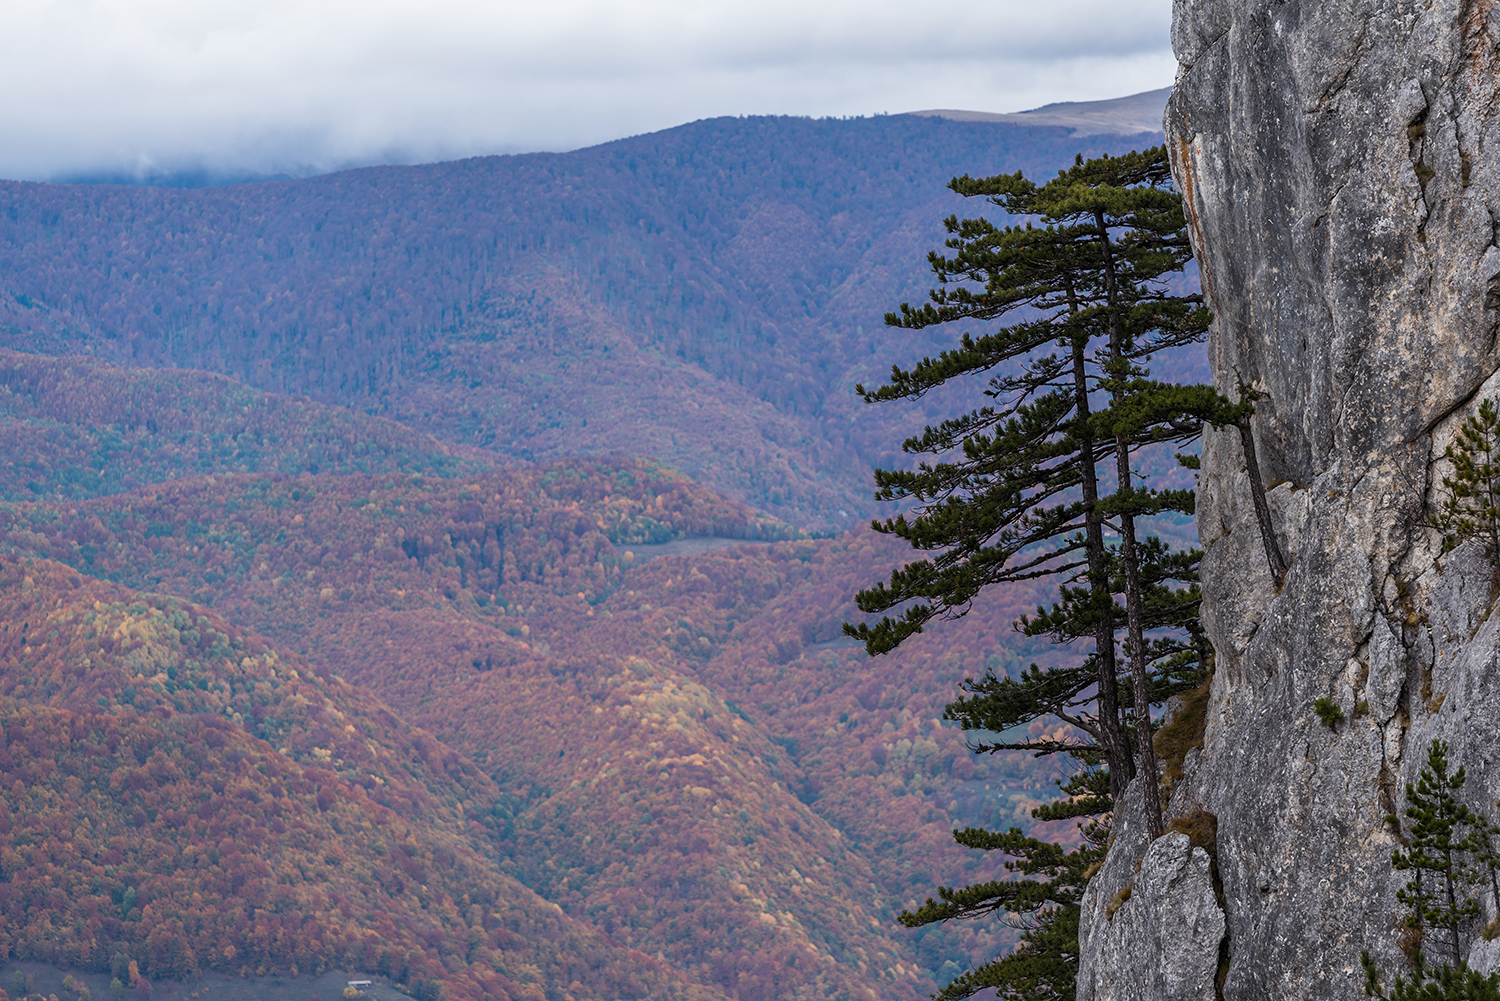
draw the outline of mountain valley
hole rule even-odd
[[[1050,662],[1056,651],[1009,628],[1051,595],[1022,585],[979,598],[970,614],[875,660],[841,634],[855,591],[890,572],[907,550],[868,529],[870,467],[969,386],[911,408],[863,408],[851,387],[936,347],[934,338],[885,334],[881,313],[925,292],[924,254],[942,242],[942,215],[966,207],[941,187],[953,173],[1044,172],[1090,153],[1147,145],[1154,136],[1073,135],[1064,127],[894,116],[861,120],[717,119],[571,154],[499,158],[201,190],[0,184],[0,750],[9,815],[0,817],[0,957],[150,981],[214,975],[308,978],[335,969],[363,970],[420,997],[781,1001],[921,997],[1014,941],[999,922],[907,930],[893,919],[935,890],[1000,875],[999,864],[953,844],[956,826],[1017,827],[1065,840],[1076,832],[1029,816],[1064,774],[1053,761],[974,756],[941,711],[964,678]],[[1184,354],[1169,366],[1194,373],[1204,359]]]
[[[939,347],[934,336],[883,331],[882,314],[927,293],[926,253],[942,244],[944,216],[983,210],[944,189],[950,177],[1024,170],[1041,178],[1074,158],[1154,145],[1157,136],[1074,135],[1069,127],[900,115],[847,120],[776,118],[712,119],[571,153],[482,158],[426,166],[368,168],[301,180],[192,189],[0,182],[0,347],[52,355],[84,353],[130,366],[169,366],[219,372],[254,387],[362,409],[457,444],[533,461],[613,453],[650,455],[715,489],[804,527],[844,531],[871,515],[867,470],[898,458],[894,445],[925,417],[952,409],[949,393],[902,417],[860,405],[851,389]]]

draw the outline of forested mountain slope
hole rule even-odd
[[[384,975],[429,998],[439,982],[453,999],[558,997],[581,979],[595,996],[709,998],[718,996],[569,918],[500,871],[477,824],[503,795],[474,765],[341,680],[200,606],[99,581],[53,561],[5,557],[0,558],[0,771],[6,793],[0,806],[0,960],[27,959],[151,978],[189,978],[203,971],[295,975],[340,965]]]
[[[84,356],[58,358],[0,350],[0,498],[15,500],[88,498],[204,472],[339,473],[399,471],[417,474],[448,475],[492,469],[503,460],[497,455],[449,446],[397,423],[292,397],[260,392],[230,379],[197,371],[129,369]]]
[[[936,720],[956,681],[989,667],[1016,669],[1028,651],[1004,626],[1041,597],[1021,590],[984,602],[965,623],[874,662],[837,635],[856,587],[883,574],[901,551],[865,531],[817,541],[648,461],[628,460],[559,463],[444,477],[405,471],[445,457],[419,437],[381,453],[392,427],[378,418],[265,396],[223,380],[204,378],[194,417],[207,435],[197,474],[101,496],[0,504],[0,543],[13,554],[63,561],[88,576],[212,606],[212,616],[268,636],[307,670],[341,676],[432,733],[488,786],[463,812],[470,849],[592,927],[738,999],[915,996],[1001,944],[992,928],[901,930],[892,911],[919,902],[936,883],[967,882],[989,871],[948,837],[954,824],[1031,824],[1027,809],[1048,796],[1052,773],[1028,763],[972,759],[960,732]],[[147,444],[108,453],[115,477],[149,480],[171,464],[176,432],[148,430],[166,399],[150,391],[159,373],[10,356],[9,371],[29,373],[28,413],[57,413],[72,383],[38,376],[71,365],[91,395],[131,414]],[[319,428],[342,429],[342,453],[387,463],[375,473],[309,474],[309,442]],[[60,440],[128,438],[132,427],[97,409],[78,422],[54,421]],[[97,454],[81,447],[54,456],[53,482],[83,486]],[[234,424],[246,415],[287,414],[275,428],[288,452]],[[27,465],[0,468],[0,491],[26,491]],[[722,546],[696,555],[656,555],[675,539]],[[246,449],[261,440],[267,472],[243,472]],[[158,695],[135,681],[137,708]]]
[[[0,346],[52,353],[84,352],[136,365],[193,367],[228,374],[251,385],[371,410],[451,441],[533,459],[613,452],[654,455],[715,488],[808,527],[849,528],[868,512],[868,469],[920,420],[864,410],[851,395],[854,382],[880,378],[895,357],[913,361],[933,344],[923,337],[893,338],[879,327],[882,313],[927,289],[925,255],[942,240],[941,219],[962,206],[943,186],[951,177],[1023,170],[1038,177],[1083,155],[1147,146],[1152,135],[1073,137],[1068,129],[892,115],[867,119],[721,118],[569,153],[484,158],[424,166],[371,168],[301,180],[194,190],[0,182]]]
[[[401,477],[203,477],[84,503],[11,505],[0,509],[0,536],[13,551],[53,555],[91,573],[194,598],[275,637],[316,664],[375,692],[475,761],[504,793],[483,819],[510,873],[621,940],[742,998],[859,997],[863,984],[918,997],[919,977],[968,952],[958,935],[939,936],[921,964],[914,936],[893,926],[891,904],[912,903],[936,881],[971,876],[977,863],[949,842],[953,822],[1025,822],[1052,774],[973,763],[960,735],[935,719],[956,678],[1013,657],[993,628],[1027,606],[981,609],[968,630],[876,663],[835,638],[853,584],[890,565],[892,549],[865,536],[777,543],[650,560],[641,567],[626,538],[750,534],[733,506],[666,472],[643,467],[562,466],[450,481]]]

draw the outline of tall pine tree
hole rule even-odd
[[[965,680],[965,695],[947,708],[946,717],[988,734],[974,749],[1064,753],[1105,768],[1090,781],[1110,786],[1054,803],[1045,816],[1090,816],[1114,802],[1137,771],[1129,724],[1143,774],[1155,775],[1148,706],[1195,683],[1206,668],[1207,648],[1197,624],[1196,552],[1178,552],[1137,529],[1142,519],[1168,512],[1192,513],[1191,491],[1150,489],[1135,473],[1132,461],[1146,445],[1181,446],[1199,435],[1203,423],[1236,424],[1249,413],[1205,385],[1179,386],[1151,380],[1147,364],[1157,352],[1201,339],[1210,319],[1198,296],[1173,294],[1167,281],[1191,259],[1180,197],[1172,191],[1164,150],[1082,161],[1042,186],[1018,174],[953,180],[952,189],[1033,221],[1001,228],[983,219],[947,219],[949,253],[928,258],[940,285],[920,308],[904,304],[886,323],[911,330],[964,321],[985,324],[980,333],[963,332],[955,346],[906,370],[894,366],[887,386],[859,390],[868,402],[917,399],[951,380],[984,377],[986,402],[903,442],[903,450],[921,459],[913,469],[875,471],[878,499],[912,502],[912,511],[873,525],[928,554],[855,596],[861,611],[887,614],[872,624],[845,625],[873,654],[886,653],[933,621],[963,616],[983,588],[1006,582],[1058,578],[1060,599],[1016,627],[1065,645],[1091,640],[1092,649],[1071,665]],[[1046,878],[949,890],[902,920],[914,925],[1002,910],[1030,916],[1021,951],[956,980],[941,996],[955,998],[995,986],[1003,997],[1044,997],[1038,976],[1063,997],[1076,967],[1077,899],[1096,845],[1072,853],[1021,836],[970,830],[955,835],[961,844],[1010,853],[1021,872]],[[1042,716],[1065,721],[1085,737],[1071,741],[1013,735]],[[1143,784],[1156,833],[1162,828],[1154,781]]]
[[[872,526],[932,555],[909,564],[855,597],[867,614],[902,609],[873,623],[845,626],[873,654],[888,652],[932,620],[965,615],[982,588],[1006,582],[1056,576],[1077,586],[1047,623],[1060,643],[1088,635],[1094,642],[1087,678],[1079,670],[1041,671],[1027,681],[1042,716],[1071,705],[1067,720],[1088,736],[1109,767],[1115,796],[1136,772],[1120,704],[1116,635],[1124,625],[1134,705],[1152,701],[1145,577],[1180,571],[1179,581],[1191,581],[1192,558],[1143,547],[1134,530],[1137,519],[1170,511],[1192,513],[1191,491],[1154,490],[1137,483],[1130,464],[1138,449],[1152,443],[1183,443],[1197,436],[1203,422],[1234,423],[1245,412],[1206,385],[1178,386],[1151,380],[1144,364],[1159,351],[1201,339],[1210,319],[1198,295],[1174,295],[1166,281],[1191,259],[1180,197],[1172,191],[1163,149],[1080,162],[1043,186],[1016,175],[952,181],[953,191],[986,198],[1010,214],[1042,221],[1000,228],[983,218],[947,220],[949,254],[928,258],[940,285],[920,308],[904,304],[886,323],[911,330],[962,321],[994,322],[1021,312],[1023,320],[960,336],[956,346],[905,370],[894,366],[887,386],[859,390],[869,402],[917,399],[953,379],[987,375],[986,403],[903,442],[904,452],[926,458],[911,470],[876,470],[877,499],[915,502],[914,516],[900,515]],[[1137,738],[1142,755],[1150,755],[1150,741]]]

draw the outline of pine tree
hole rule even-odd
[[[1408,785],[1406,817],[1411,821],[1411,848],[1393,852],[1392,864],[1399,871],[1410,871],[1413,877],[1397,898],[1413,909],[1407,923],[1420,931],[1430,927],[1446,932],[1451,964],[1456,968],[1461,960],[1459,926],[1480,914],[1477,902],[1463,894],[1463,885],[1474,883],[1474,873],[1461,865],[1461,855],[1471,848],[1471,840],[1459,834],[1460,828],[1473,828],[1476,818],[1454,795],[1465,784],[1465,768],[1448,775],[1447,743],[1434,740],[1429,749],[1427,765],[1421,771],[1416,786]]]
[[[1211,667],[1211,653],[1197,614],[1202,596],[1196,581],[1198,551],[1177,552],[1157,537],[1147,537],[1138,548],[1138,581],[1142,594],[1142,625],[1152,635],[1144,645],[1150,704],[1158,704],[1201,683]],[[1033,664],[1016,679],[989,671],[979,680],[967,679],[959,686],[965,694],[945,708],[944,719],[958,723],[964,730],[1000,734],[1022,728],[1037,718],[1053,717],[1087,732],[1093,722],[1083,713],[1092,701],[1091,687],[1097,678],[1096,655],[1091,652],[1074,665],[1045,669]],[[1045,636],[1062,645],[1091,637],[1095,601],[1088,587],[1063,584],[1057,602],[1015,622],[1016,630],[1029,637]],[[969,744],[977,754],[1001,751],[1066,752],[1090,761],[1089,748],[1045,738],[983,739]],[[1108,550],[1112,570],[1109,585],[1114,594],[1125,590],[1118,547]],[[1133,712],[1136,702],[1133,687],[1122,692],[1122,707]],[[1124,621],[1127,611],[1116,601],[1112,613],[1115,621]]]
[[[1000,851],[1013,859],[1004,868],[1026,878],[993,881],[960,889],[940,888],[938,901],[931,898],[915,912],[902,912],[898,919],[911,928],[951,919],[1010,914],[1022,930],[1020,946],[1013,953],[964,973],[933,996],[938,1001],[956,1001],[991,987],[1000,1001],[1071,1001],[1075,992],[1079,948],[1078,935],[1080,904],[1087,880],[1105,855],[1112,805],[1107,774],[1096,769],[1077,774],[1061,787],[1066,798],[1032,811],[1034,818],[1051,821],[1085,816],[1089,821],[1079,826],[1083,838],[1079,847],[1072,849],[1025,836],[1017,827],[1002,834],[973,828],[955,832],[955,840],[969,848]]]
[[[1208,666],[1208,646],[1197,623],[1196,551],[1179,552],[1136,529],[1140,520],[1166,512],[1193,513],[1192,491],[1152,490],[1139,482],[1131,462],[1147,445],[1183,446],[1198,436],[1204,423],[1237,424],[1250,414],[1250,403],[1233,404],[1208,386],[1176,386],[1151,379],[1147,364],[1158,351],[1200,340],[1210,319],[1198,296],[1173,296],[1164,282],[1191,258],[1180,199],[1171,189],[1164,150],[1082,161],[1043,186],[1016,175],[952,181],[952,190],[1041,221],[1000,228],[983,219],[947,219],[949,255],[929,255],[940,286],[920,308],[904,304],[886,323],[911,330],[966,320],[991,324],[982,334],[963,333],[954,347],[905,370],[894,366],[888,385],[861,392],[867,402],[914,400],[951,380],[984,375],[986,403],[903,442],[905,452],[924,458],[913,470],[876,470],[877,499],[916,502],[914,512],[873,524],[927,554],[855,598],[867,614],[902,609],[873,623],[844,626],[873,655],[889,651],[933,621],[963,616],[984,587],[1046,577],[1059,580],[1059,600],[1015,624],[1022,632],[1064,645],[1094,641],[1074,665],[965,680],[964,695],[944,712],[966,728],[999,734],[974,749],[1063,753],[1097,767],[1038,817],[1093,816],[1108,810],[1137,771],[1128,726],[1133,721],[1142,775],[1155,776],[1149,706],[1199,682]],[[1032,878],[949,889],[901,920],[912,925],[1005,912],[1025,920],[1021,949],[956,979],[938,997],[948,1001],[992,986],[1002,998],[1070,998],[1077,965],[1077,910],[1083,886],[1102,852],[1107,823],[1097,820],[1084,828],[1084,846],[1071,852],[1013,831],[1002,834],[972,829],[955,833],[959,844],[1012,855],[1011,870]],[[1071,724],[1085,740],[1017,739],[1005,733],[1047,715]],[[1130,686],[1121,689],[1116,637],[1123,625]],[[1155,781],[1145,784],[1154,833],[1162,828]],[[1024,309],[1024,319],[995,325]]]
[[[1480,915],[1479,905],[1464,889],[1481,881],[1483,875],[1479,867],[1465,864],[1467,858],[1493,871],[1487,858],[1488,836],[1493,824],[1456,799],[1466,779],[1462,766],[1450,776],[1446,742],[1434,740],[1429,747],[1427,764],[1420,773],[1417,784],[1407,786],[1405,817],[1411,821],[1408,849],[1393,851],[1392,865],[1412,875],[1397,897],[1411,909],[1405,923],[1422,943],[1428,927],[1442,933],[1449,960],[1437,969],[1430,968],[1420,944],[1413,954],[1413,979],[1397,976],[1389,1001],[1500,1001],[1500,975],[1483,976],[1469,968],[1462,955],[1460,929]],[[1380,974],[1367,950],[1360,957],[1366,973],[1366,995],[1386,999],[1387,995],[1379,988]]]
[[[1453,476],[1443,478],[1443,485],[1450,492],[1433,521],[1434,526],[1444,533],[1444,552],[1472,538],[1482,539],[1488,559],[1500,565],[1500,412],[1492,399],[1481,403],[1477,414],[1464,421],[1456,438],[1445,450],[1444,457],[1453,464]]]
[[[949,380],[986,373],[988,402],[902,443],[908,454],[937,457],[910,470],[876,470],[877,499],[916,501],[916,514],[876,522],[873,527],[936,555],[915,561],[855,597],[860,610],[877,614],[904,605],[900,616],[845,628],[875,655],[892,649],[933,619],[961,617],[984,587],[1003,582],[1058,576],[1075,590],[1065,593],[1057,642],[1091,637],[1095,649],[1082,670],[1033,673],[1004,694],[1011,704],[997,714],[1028,718],[1025,706],[1066,719],[1091,739],[1087,747],[1103,755],[1118,795],[1137,770],[1121,715],[1115,635],[1123,624],[1136,715],[1136,749],[1152,771],[1149,713],[1152,691],[1144,577],[1159,576],[1135,531],[1138,519],[1167,512],[1192,513],[1191,491],[1154,491],[1136,483],[1131,463],[1138,449],[1149,444],[1184,444],[1199,435],[1204,420],[1225,425],[1242,419],[1248,404],[1232,404],[1208,386],[1175,386],[1150,379],[1145,363],[1157,352],[1201,339],[1209,319],[1199,296],[1173,296],[1163,281],[1191,259],[1180,197],[1171,190],[1165,152],[1160,149],[1082,162],[1042,186],[1015,175],[952,181],[953,191],[986,198],[1011,214],[1039,217],[1045,225],[997,227],[984,219],[947,219],[951,256],[929,255],[939,286],[919,309],[906,304],[886,322],[912,330],[958,321],[995,321],[1028,306],[1027,319],[959,339],[957,346],[906,370],[894,366],[888,385],[861,392],[869,402],[919,398]],[[1194,559],[1171,556],[1166,565],[1182,568],[1188,584]],[[1100,466],[1113,464],[1113,494]],[[1106,528],[1120,540],[1112,550],[1105,542]],[[1004,683],[990,677],[977,690]]]

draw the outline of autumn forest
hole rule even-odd
[[[419,999],[920,999],[1013,942],[1002,922],[904,928],[893,918],[942,886],[992,878],[1000,863],[953,844],[957,826],[1016,826],[1067,842],[1074,825],[1033,819],[1067,768],[1021,756],[975,755],[942,711],[964,678],[1049,663],[1054,649],[1009,627],[1049,595],[1023,583],[980,596],[972,612],[875,659],[842,633],[856,593],[909,557],[901,542],[870,531],[870,472],[931,410],[864,416],[852,384],[928,350],[931,340],[882,330],[878,315],[922,287],[953,173],[1044,168],[1133,142],[1051,129],[894,118],[829,124],[789,119],[718,120],[573,154],[503,158],[196,191],[0,183],[0,965],[24,961],[106,976],[142,996],[206,976],[301,979],[332,970],[371,975]]]

